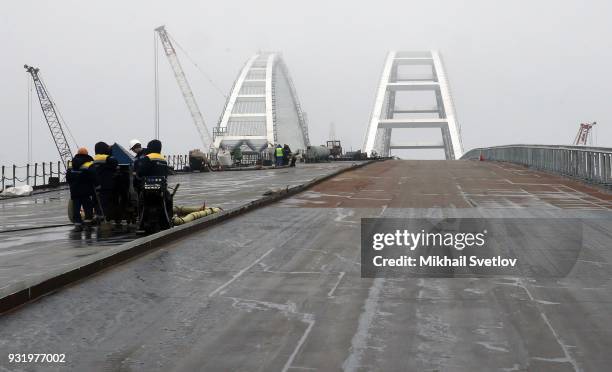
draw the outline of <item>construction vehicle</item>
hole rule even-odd
[[[50,131],[65,171],[69,168],[69,164],[72,159],[73,153],[64,131],[64,126],[60,120],[61,116],[55,104],[51,98],[46,87],[39,74],[40,69],[26,65],[23,66],[31,76],[34,84],[41,107],[44,116]]]
[[[164,26],[163,25],[154,29],[158,34],[166,56],[172,69],[179,87],[197,130],[205,152],[209,149],[212,144],[212,138],[207,128],[202,114],[196,101],[192,90],[188,82],[179,60],[175,49],[172,43],[169,35]]]
[[[588,144],[592,144],[592,136],[590,136],[593,127],[598,123],[594,122],[591,123],[581,123],[576,136],[574,140],[573,144],[579,146],[586,146],[588,142]]]
[[[210,171],[210,164],[207,155],[198,149],[194,149],[189,151],[189,156],[188,154],[189,162],[189,171],[195,171],[206,172]]]
[[[330,155],[334,158],[338,158],[342,156],[343,152],[342,146],[341,145],[341,141],[337,140],[328,140],[326,144],[326,146],[330,151]]]

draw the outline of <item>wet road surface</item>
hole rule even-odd
[[[612,218],[609,195],[576,182],[510,165],[462,161],[387,161],[343,174],[285,201],[250,213],[188,237],[35,302],[0,318],[0,349],[4,352],[44,352],[67,353],[66,367],[75,370],[141,370],[302,371],[306,370],[435,371],[600,371],[609,369],[612,344],[612,249]],[[569,276],[559,279],[529,279],[517,277],[360,279],[360,218],[377,217],[514,217],[535,219],[576,217],[584,219],[584,245],[579,259]],[[0,359],[0,365],[12,370],[6,359]]]
[[[41,274],[71,266],[77,261],[110,247],[132,240],[138,236],[124,226],[124,231],[99,230],[95,228],[92,232],[72,233],[70,227],[10,232],[1,231],[30,227],[69,223],[67,215],[68,190],[58,190],[28,197],[0,201],[0,290],[25,280],[36,278]],[[200,206],[205,202],[208,206],[219,206],[225,209],[229,209],[256,199],[269,189],[306,183],[316,177],[350,166],[350,162],[316,164],[298,164],[298,167],[274,170],[221,172],[180,174],[171,177],[169,182],[171,186],[177,183],[181,184],[175,198],[175,205]]]

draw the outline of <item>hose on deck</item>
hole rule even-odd
[[[174,215],[173,220],[173,225],[181,225],[212,214],[222,211],[222,208],[216,207],[178,207],[178,206],[174,208],[175,217]]]

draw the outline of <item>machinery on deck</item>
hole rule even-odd
[[[314,163],[319,162],[328,161],[330,157],[330,149],[325,146],[308,146],[305,155],[305,163]]]
[[[189,170],[192,171],[208,172],[211,168],[210,166],[209,159],[205,153],[198,149],[194,149],[189,151],[188,157],[189,163]]]
[[[65,170],[67,170],[72,157],[73,152],[67,139],[60,119],[61,115],[59,115],[56,106],[52,100],[45,85],[38,74],[41,69],[26,65],[23,65],[27,72],[31,75],[44,116],[59,154],[61,160]]]
[[[139,213],[139,221],[140,229],[148,234],[153,233],[172,227],[172,214],[173,208],[172,204],[174,195],[178,187],[178,184],[171,194],[168,189],[166,177],[156,176],[148,176],[143,179],[142,188],[139,197],[140,206]]]
[[[330,156],[331,156],[335,158],[340,158],[343,154],[343,150],[341,145],[341,141],[337,140],[331,140],[327,141],[326,146],[330,151]]]
[[[592,136],[590,136],[594,126],[598,123],[594,122],[591,122],[593,123],[581,123],[576,136],[573,143],[575,145],[580,145],[585,146],[588,144],[586,143],[592,144]]]

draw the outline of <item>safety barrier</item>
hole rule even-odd
[[[597,147],[540,145],[509,145],[474,149],[462,155],[462,159],[478,159],[508,162],[527,166],[532,168],[575,178],[591,183],[603,185],[608,187],[612,186],[612,148]]]
[[[42,187],[49,186],[49,178],[54,177],[59,177],[60,183],[65,182],[65,172],[60,161],[55,162],[46,162],[30,164],[19,166],[14,164],[10,166],[0,166],[1,177],[0,182],[0,191],[12,186],[29,185],[35,187]],[[189,159],[188,155],[166,155],[167,164],[177,170],[182,170],[185,166],[189,165]]]
[[[29,164],[22,166],[18,166],[14,164],[11,166],[1,166],[1,172],[0,191],[10,186],[29,185],[35,187],[41,187],[49,185],[49,179],[52,177],[58,177],[61,183],[65,178],[65,172],[60,161],[55,162],[48,162]]]
[[[184,169],[185,167],[189,165],[189,156],[187,155],[166,155],[165,157],[167,164],[175,170],[179,171]]]

